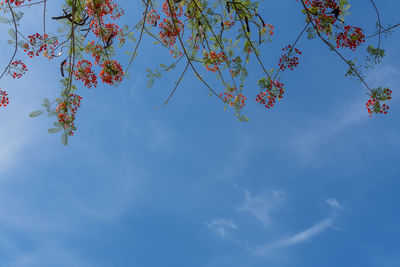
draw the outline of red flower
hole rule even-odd
[[[102,78],[102,81],[111,85],[114,84],[121,82],[123,77],[124,73],[120,64],[116,61],[112,61],[106,60],[103,64],[102,66],[103,68],[100,73],[100,77]]]
[[[3,106],[5,107],[6,106],[9,104],[9,100],[8,95],[6,91],[0,90],[0,107]]]

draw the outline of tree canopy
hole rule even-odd
[[[297,42],[302,38],[315,39],[328,47],[348,68],[345,76],[354,77],[362,83],[369,97],[365,104],[367,112],[371,115],[387,114],[389,109],[388,102],[392,97],[392,91],[384,85],[373,89],[366,81],[362,71],[380,63],[385,55],[383,39],[400,24],[382,25],[380,12],[373,0],[367,1],[375,11],[376,29],[366,29],[361,25],[347,24],[350,6],[349,0],[298,0],[293,2],[304,15],[304,24],[300,32],[283,46],[279,62],[266,62],[264,54],[275,33],[275,24],[259,13],[260,6],[268,3],[251,0],[162,0],[147,0],[137,1],[144,13],[131,25],[119,24],[120,17],[130,15],[123,8],[123,3],[116,0],[64,0],[57,14],[47,14],[46,9],[47,0],[6,0],[0,3],[1,22],[10,25],[10,44],[14,47],[8,63],[1,74],[0,79],[7,75],[19,80],[29,69],[29,58],[44,56],[58,67],[61,81],[59,98],[51,100],[45,97],[42,109],[32,112],[30,116],[35,117],[45,113],[54,118],[54,126],[48,130],[51,134],[61,132],[61,140],[65,145],[77,129],[75,122],[82,98],[79,94],[81,87],[94,88],[101,82],[117,87],[125,78],[130,78],[129,70],[136,58],[145,35],[154,40],[153,44],[171,55],[172,63],[153,62],[159,67],[146,70],[148,79],[147,86],[151,87],[156,79],[168,72],[176,77],[176,84],[171,86],[171,91],[164,104],[168,103],[184,78],[191,72],[205,88],[235,114],[240,121],[248,121],[244,109],[252,100],[268,109],[273,108],[284,96],[286,86],[281,74],[295,69],[301,62],[302,52]],[[35,5],[41,5],[43,12],[38,18],[42,25],[41,32],[25,34],[24,29],[23,11]],[[247,89],[252,82],[247,80],[250,65],[257,65],[263,73],[257,80],[258,93]],[[6,90],[0,88],[0,107],[6,107],[10,102]],[[364,63],[360,64],[348,57],[349,53],[361,54],[367,53]],[[120,50],[127,48],[129,57],[128,63],[123,66],[120,60]],[[49,32],[45,26],[49,23],[62,23],[57,32]],[[215,88],[209,83],[209,79],[218,79],[222,87]],[[180,73],[173,72],[178,64],[185,66]]]

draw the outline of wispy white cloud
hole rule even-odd
[[[342,207],[339,203],[335,198],[330,198],[324,201],[324,202],[331,207],[335,209],[340,209],[338,210],[342,209]]]
[[[46,244],[39,244],[32,250],[28,252],[26,251],[14,251],[13,255],[12,260],[6,263],[8,267],[32,267],[51,266],[70,267],[68,266],[81,267],[88,267],[93,266],[91,263],[83,259],[75,252],[67,248],[58,246],[58,244],[54,243],[50,243]]]
[[[367,114],[364,110],[362,100],[355,101],[357,102],[350,103],[340,111],[339,111],[327,118],[315,118],[310,120],[308,128],[302,129],[293,134],[292,142],[289,145],[291,150],[294,150],[298,156],[297,158],[303,163],[306,163],[314,159],[314,158],[323,146],[333,140],[336,135],[352,125],[359,123],[368,118]]]
[[[232,232],[238,228],[236,224],[231,220],[221,219],[217,219],[205,225],[221,238],[226,240],[230,240],[236,243],[249,252],[257,256],[270,257],[279,253],[285,252],[284,248],[294,246],[308,241],[329,228],[335,229],[334,222],[338,210],[342,209],[342,206],[336,198],[331,198],[324,200],[324,203],[330,207],[331,216],[302,231],[288,236],[281,235],[281,238],[277,237],[276,241],[268,242],[261,245],[250,244],[242,246],[244,238],[240,237],[240,232],[236,233],[236,237],[234,239]],[[286,198],[284,192],[278,190],[264,191],[262,193],[253,195],[248,190],[244,190],[245,198],[242,204],[236,209],[239,211],[244,211],[252,215],[259,221],[268,226],[271,230],[276,229],[273,225],[269,225],[271,221],[272,212],[277,211],[279,208],[284,203]],[[271,254],[272,250],[274,254]]]
[[[212,183],[223,180],[232,180],[233,178],[240,177],[248,165],[249,163],[249,159],[254,151],[254,146],[253,142],[249,136],[239,134],[236,138],[238,142],[234,142],[229,149],[229,153],[226,153],[222,161],[218,161],[215,165],[211,166],[207,173],[202,181],[203,184],[205,180],[206,181]]]
[[[4,173],[9,169],[16,165],[18,161],[18,156],[22,151],[24,147],[28,142],[28,138],[25,132],[29,129],[23,125],[15,125],[18,123],[14,122],[6,121],[2,120],[2,125],[0,133],[0,140],[7,140],[6,142],[2,142],[0,152],[0,175],[1,179],[6,179],[7,175]]]
[[[367,82],[371,84],[374,87],[382,86],[385,87],[389,87],[393,90],[399,90],[400,73],[400,69],[397,68],[391,65],[383,65],[379,66],[375,69],[369,72],[366,77]]]
[[[337,135],[350,127],[355,126],[368,120],[369,116],[365,108],[365,102],[367,101],[367,97],[365,94],[365,88],[360,86],[356,89],[361,91],[357,98],[341,104],[341,109],[326,117],[315,117],[309,121],[308,126],[293,133],[291,139],[293,141],[289,143],[288,148],[296,153],[301,163],[307,163],[313,160],[323,146],[333,140]],[[380,86],[391,88],[395,95],[400,90],[399,86],[400,82],[400,70],[392,66],[387,65],[383,65],[371,71],[366,75],[366,79],[372,88]],[[392,102],[397,101],[395,96]]]
[[[143,190],[138,190],[144,180],[144,173],[129,160],[109,155],[107,151],[96,149],[84,148],[77,151],[84,160],[86,168],[66,180],[54,174],[54,169],[39,171],[34,171],[33,175],[23,175],[25,170],[36,170],[38,166],[44,166],[43,162],[57,163],[44,155],[38,158],[24,157],[24,153],[33,154],[31,147],[36,148],[35,142],[30,135],[43,125],[38,126],[33,129],[28,126],[7,121],[8,128],[0,130],[0,137],[6,135],[4,147],[8,147],[9,155],[4,154],[5,160],[1,158],[5,150],[0,149],[0,216],[0,254],[8,256],[2,258],[1,266],[20,267],[63,266],[93,266],[84,257],[58,240],[54,240],[54,236],[70,233],[78,235],[81,231],[87,231],[87,227],[100,224],[105,221],[110,222],[130,211],[136,200]],[[29,249],[20,242],[21,238],[29,244]],[[18,233],[17,238],[8,233]],[[22,112],[22,117],[29,119],[27,115]],[[2,165],[6,161],[6,166]]]
[[[128,133],[133,135],[142,139],[147,149],[153,151],[159,149],[164,149],[169,150],[172,148],[171,141],[174,135],[173,130],[162,122],[158,120],[152,118],[148,115],[143,115],[144,119],[142,124],[138,124],[133,122],[131,118],[126,118],[119,120],[122,126]]]
[[[238,207],[238,210],[248,212],[254,216],[259,220],[265,225],[269,224],[270,220],[270,213],[274,211],[283,203],[285,199],[285,195],[282,191],[276,190],[269,191],[265,191],[258,195],[252,195],[247,189],[245,192],[245,199],[243,203]]]
[[[280,248],[290,247],[307,241],[324,231],[332,225],[334,217],[330,217],[326,219],[303,231],[289,237],[280,240],[276,242],[264,245],[257,247],[254,251],[255,254],[261,256],[265,255],[269,253],[273,250]]]
[[[61,183],[64,189],[60,190],[60,182],[51,183],[47,186],[39,186],[33,190],[31,185],[41,183],[40,181],[49,181],[42,177],[38,179],[22,177],[0,181],[0,253],[8,256],[3,258],[1,266],[19,267],[64,266],[88,267],[93,265],[87,258],[63,243],[65,234],[70,233],[77,236],[83,231],[87,231],[88,227],[96,226],[105,222],[112,223],[116,219],[130,211],[137,198],[138,184],[135,173],[135,169],[126,168],[120,163],[109,171],[103,167],[102,172],[109,172],[114,175],[94,175],[93,177],[85,176],[82,183],[72,180],[65,184]],[[29,248],[22,244],[24,239],[29,243]],[[16,238],[12,233],[16,233],[22,237],[22,242],[20,237]],[[61,236],[59,241],[56,237]],[[54,194],[55,190],[59,194]]]
[[[38,122],[37,118],[29,118],[29,113],[39,108],[37,108],[43,100],[37,96],[37,92],[26,90],[28,92],[15,91],[9,88],[11,87],[11,83],[4,83],[5,87],[1,86],[0,88],[8,91],[10,100],[10,104],[6,107],[2,107],[0,110],[0,122],[1,120],[0,133],[1,146],[0,153],[0,180],[8,178],[7,172],[22,162],[23,156],[23,152],[29,147],[42,141],[43,136],[40,132],[46,132],[46,123],[42,116],[42,120]],[[31,79],[30,82],[32,85],[41,82],[46,82],[43,80]],[[46,86],[42,86],[46,89],[37,90],[41,93],[50,88]],[[13,88],[17,90],[23,90],[20,88]],[[35,104],[31,103],[36,100]]]
[[[139,188],[143,185],[143,180],[138,170],[124,166],[127,162],[124,162],[117,166],[121,170],[115,170],[115,174],[113,175],[106,174],[105,177],[98,176],[90,179],[100,179],[100,184],[96,186],[92,186],[92,191],[84,195],[78,193],[80,190],[73,190],[67,193],[65,201],[73,207],[74,207],[77,212],[76,216],[82,216],[86,219],[89,219],[97,221],[111,221],[123,215],[131,208],[135,205],[135,201],[138,197]]]
[[[231,220],[221,218],[217,218],[208,223],[205,225],[219,237],[223,239],[231,239],[231,232],[232,230],[236,230],[237,228],[236,224]]]
[[[228,219],[221,218],[217,218],[215,219],[214,219],[210,222],[205,223],[209,230],[211,231],[220,238],[226,241],[229,241],[247,251],[251,251],[247,245],[243,242],[235,237],[234,233],[233,232],[239,228],[237,226],[232,220]]]

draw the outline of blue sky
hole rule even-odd
[[[359,82],[344,77],[347,68],[318,40],[301,39],[298,46],[303,53],[296,71],[285,73],[283,80],[287,89],[283,100],[270,111],[256,104],[258,69],[251,69],[248,84],[248,105],[245,111],[251,120],[242,124],[198,83],[191,73],[183,82],[168,105],[161,109],[153,108],[162,104],[172,88],[176,74],[171,74],[156,81],[153,88],[146,89],[146,68],[170,61],[161,49],[153,51],[147,38],[135,64],[131,69],[132,77],[116,87],[81,88],[82,102],[77,121],[78,130],[67,147],[62,146],[58,135],[47,134],[53,121],[45,116],[31,119],[28,114],[39,107],[45,97],[53,98],[59,94],[59,72],[50,61],[35,59],[29,63],[27,76],[19,81],[2,79],[0,87],[8,91],[12,103],[0,112],[2,146],[0,150],[0,266],[13,267],[72,266],[76,267],[175,266],[210,267],[279,266],[399,266],[400,217],[398,213],[400,180],[400,136],[399,95],[400,69],[399,32],[395,33],[384,41],[387,56],[382,64],[364,74],[371,86],[389,86],[394,94],[389,115],[370,118],[365,109],[366,91]],[[291,42],[302,28],[304,19],[295,0],[262,2],[264,18],[276,27],[276,34],[264,53],[268,68],[278,61],[280,49]],[[347,19],[371,30],[375,26],[374,11],[367,1],[352,1],[351,16]],[[376,1],[384,24],[398,23],[399,1]],[[42,25],[30,23],[24,32],[40,31]],[[130,14],[140,13],[133,3],[123,5]],[[12,51],[6,42],[5,26],[1,51]],[[36,21],[34,9],[26,14],[26,21]],[[8,61],[9,53],[3,52],[0,57],[1,65]],[[59,2],[49,5],[49,12],[58,10]]]

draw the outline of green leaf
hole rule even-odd
[[[50,107],[50,103],[49,99],[45,98],[43,101],[43,102],[42,106],[46,108],[49,108]]]
[[[154,79],[152,78],[148,80],[147,84],[147,88],[151,88],[152,87],[154,83]]]
[[[18,41],[17,45],[21,48],[23,48],[24,44],[25,44],[25,42],[20,40],[21,41]]]
[[[241,122],[248,122],[250,119],[247,117],[243,115],[239,115],[241,116],[238,116],[238,120]]]
[[[57,28],[57,32],[59,33],[63,33],[67,31],[69,29],[67,27],[63,25],[63,26]]]
[[[344,6],[342,10],[343,11],[348,11],[346,10],[350,9],[351,5],[349,4],[345,6]]]
[[[135,42],[136,42],[136,38],[134,36],[133,32],[130,32],[130,34],[129,32],[127,36],[130,41]]]
[[[0,17],[0,23],[5,24],[10,24],[12,21],[9,19],[5,17],[1,16]]]
[[[34,111],[29,114],[29,117],[36,117],[44,113],[44,110],[36,110],[38,111]]]
[[[62,128],[50,128],[49,130],[48,128],[48,133],[56,133],[62,130]]]
[[[15,30],[11,28],[8,30],[8,32],[12,39],[15,39]]]
[[[64,131],[62,135],[61,136],[61,140],[62,144],[66,146],[68,142],[68,137],[65,131]]]
[[[123,40],[119,42],[118,47],[121,48],[124,46],[125,42],[124,40]]]

